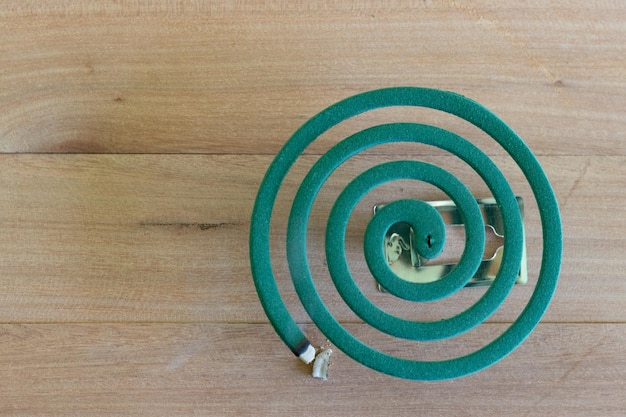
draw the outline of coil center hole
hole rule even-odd
[[[461,225],[446,225],[446,245],[441,255],[435,259],[429,260],[422,257],[417,253],[415,246],[415,233],[409,224],[401,222],[390,227],[385,236],[385,254],[389,265],[392,270],[399,278],[413,282],[431,282],[441,278],[441,274],[447,272],[440,269],[430,271],[423,267],[430,266],[435,267],[448,266],[452,267],[458,263],[464,250],[466,238],[465,227]],[[497,254],[498,249],[502,247],[504,243],[503,237],[497,235],[491,226],[485,225],[485,248],[482,260],[493,259]],[[433,246],[433,236],[429,234],[425,237],[428,248]]]

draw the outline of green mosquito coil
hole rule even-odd
[[[349,271],[345,253],[346,228],[352,211],[365,195],[379,185],[396,180],[414,180],[432,184],[446,193],[458,208],[466,230],[466,244],[458,265],[438,281],[426,283],[416,283],[399,280],[390,269],[384,256],[383,241],[386,231],[397,222],[409,223],[418,233],[428,234],[428,244],[417,248],[427,259],[437,256],[445,242],[445,228],[442,218],[433,207],[420,200],[403,199],[386,204],[369,222],[364,236],[364,253],[370,272],[392,294],[414,302],[429,302],[450,296],[468,283],[478,268],[485,245],[484,223],[476,199],[460,180],[443,169],[425,162],[402,160],[379,164],[355,177],[342,191],[333,205],[326,228],[326,257],[331,278],[346,304],[366,323],[385,333],[404,340],[419,341],[435,341],[457,337],[482,323],[501,306],[514,284],[519,271],[524,245],[522,215],[511,187],[499,169],[483,151],[455,133],[433,126],[415,123],[393,123],[374,126],[355,133],[341,141],[320,157],[305,177],[295,196],[288,221],[286,249],[290,273],[300,301],[315,324],[331,343],[353,359],[377,371],[398,377],[423,381],[452,379],[477,372],[499,361],[515,349],[533,330],[547,309],[557,285],[562,255],[562,233],[558,205],[552,188],[539,162],[521,138],[495,114],[476,102],[455,93],[411,86],[370,91],[342,100],[314,116],[295,132],[272,162],[260,186],[252,214],[250,234],[250,256],[253,279],[264,310],[277,333],[288,347],[306,362],[312,360],[315,350],[288,310],[278,290],[270,256],[270,222],[277,195],[284,179],[296,160],[311,143],[336,124],[367,111],[389,106],[411,106],[429,108],[452,114],[473,124],[499,143],[517,164],[528,182],[538,206],[543,238],[541,267],[533,293],[519,317],[498,337],[483,347],[465,356],[438,361],[422,361],[396,357],[375,349],[354,336],[331,314],[315,287],[306,252],[307,225],[313,203],[323,184],[338,167],[353,156],[374,146],[395,142],[417,142],[437,147],[455,155],[466,163],[484,180],[500,209],[504,225],[504,253],[496,278],[477,302],[453,317],[435,321],[415,321],[397,317],[381,309],[362,294]]]

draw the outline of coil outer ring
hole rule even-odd
[[[412,87],[397,87],[362,93],[339,102],[316,115],[301,127],[283,147],[270,166],[259,189],[253,212],[250,233],[250,252],[253,277],[260,300],[270,321],[284,342],[296,353],[309,341],[289,313],[276,285],[272,269],[269,248],[270,221],[276,196],[287,173],[301,153],[321,134],[339,122],[372,109],[389,106],[415,106],[426,107],[450,113],[468,121],[484,131],[500,144],[518,165],[527,179],[538,205],[543,235],[543,250],[541,267],[535,290],[523,312],[507,330],[486,346],[466,356],[442,361],[424,362],[393,357],[370,348],[347,333],[333,317],[322,312],[323,320],[317,324],[323,332],[351,357],[374,369],[398,377],[421,380],[436,380],[449,379],[471,374],[491,365],[508,355],[531,333],[545,312],[555,291],[560,271],[562,251],[562,233],[558,203],[548,180],[538,161],[519,136],[494,114],[480,104],[454,93],[431,89]]]

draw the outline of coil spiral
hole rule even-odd
[[[384,235],[394,223],[403,222],[410,224],[418,233],[417,242],[429,242],[418,247],[421,256],[432,258],[442,251],[445,240],[445,228],[440,215],[430,205],[418,200],[399,200],[388,204],[372,218],[365,231],[364,252],[371,273],[391,294],[415,302],[428,302],[448,297],[467,284],[479,266],[485,245],[484,223],[475,198],[461,181],[443,169],[425,162],[402,160],[379,164],[358,175],[342,191],[333,205],[326,228],[326,257],[331,278],[344,301],[365,323],[394,337],[417,341],[432,341],[452,338],[468,331],[487,319],[505,300],[518,275],[523,249],[523,224],[518,204],[507,180],[490,158],[472,143],[452,132],[433,126],[414,123],[393,123],[374,126],[355,133],[335,145],[318,160],[305,177],[295,196],[288,222],[286,249],[290,273],[299,299],[315,324],[332,343],[353,359],[375,370],[398,377],[417,380],[440,380],[461,377],[486,368],[509,354],[530,334],[545,312],[555,290],[560,270],[562,247],[562,233],[558,205],[549,181],[536,158],[520,137],[493,113],[478,103],[455,93],[416,87],[397,87],[366,92],[343,100],[317,114],[296,131],[272,162],[260,186],[253,210],[250,233],[250,253],[252,274],[260,300],[271,323],[286,345],[298,356],[310,349],[310,343],[287,309],[276,284],[270,254],[270,221],[278,192],[285,177],[296,160],[311,143],[336,124],[367,111],[390,106],[412,106],[429,108],[452,114],[473,124],[501,145],[521,169],[537,201],[542,228],[543,248],[541,267],[533,294],[519,317],[497,338],[485,346],[465,356],[441,361],[421,361],[395,357],[375,349],[353,336],[329,311],[316,289],[307,259],[306,246],[307,225],[313,202],[324,183],[337,168],[351,157],[374,146],[395,142],[417,142],[437,147],[457,156],[470,166],[485,182],[501,210],[504,224],[504,254],[496,278],[480,299],[466,310],[450,318],[429,322],[412,321],[389,314],[372,303],[359,289],[349,271],[345,255],[345,234],[351,212],[366,194],[383,183],[404,179],[421,181],[434,185],[447,194],[459,209],[467,234],[466,244],[458,265],[442,279],[428,283],[415,283],[399,280],[389,268],[382,249]]]

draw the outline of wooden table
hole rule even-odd
[[[214,2],[161,0],[156,2],[24,1],[5,1],[0,8],[0,414],[20,416],[68,415],[363,416],[401,415],[518,416],[626,416],[626,3],[618,1],[444,1]],[[424,86],[459,92],[488,106],[524,138],[547,172],[560,203],[564,234],[563,268],[556,295],[542,322],[522,346],[493,367],[464,379],[435,383],[405,381],[374,372],[336,351],[326,383],[313,378],[276,336],[259,303],[250,274],[248,237],[253,201],[263,175],[278,150],[304,121],[338,100],[370,89],[400,85]],[[355,316],[336,294],[324,272],[322,241],[325,215],[345,182],[370,165],[405,157],[439,164],[461,175],[476,196],[486,193],[486,186],[454,158],[426,146],[383,146],[355,157],[333,177],[315,205],[311,228],[311,262],[322,294],[340,321],[356,334],[385,351],[429,360],[457,356],[491,342],[520,314],[532,292],[540,263],[541,237],[536,207],[522,175],[502,149],[463,122],[437,113],[397,108],[358,118],[320,138],[296,164],[277,200],[276,218],[285,219],[294,191],[313,162],[348,133],[388,121],[409,120],[436,124],[473,140],[501,166],[516,191],[527,198],[526,217],[530,283],[514,287],[505,304],[483,325],[459,339],[415,348],[374,331]],[[272,240],[278,284],[294,316],[318,344],[326,344],[298,301],[288,279],[281,241],[285,221],[274,222]],[[371,214],[366,206],[355,214],[355,231],[348,236],[349,258],[365,292],[395,314],[407,305],[375,290],[358,249],[358,230]],[[414,318],[430,320],[449,316],[473,303],[482,289],[464,289],[451,300],[408,310]],[[404,196],[439,198],[438,190],[402,181],[374,194],[367,203]]]

